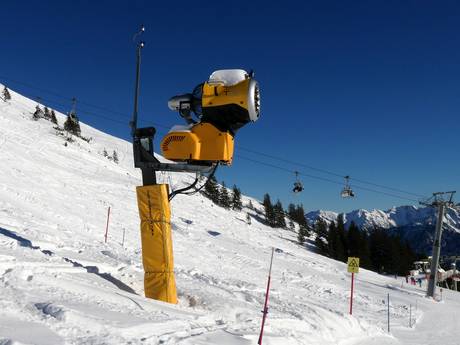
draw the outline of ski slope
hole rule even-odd
[[[179,305],[171,305],[143,298],[143,276],[135,186],[140,184],[140,173],[133,168],[131,144],[82,124],[82,136],[93,138],[89,143],[77,138],[65,146],[65,138],[57,135],[51,123],[45,120],[33,121],[32,116],[36,103],[11,91],[12,101],[0,103],[0,293],[0,344],[257,344],[271,247],[276,247],[272,276],[272,288],[264,345],[319,344],[421,344],[438,345],[459,344],[459,293],[443,291],[443,301],[437,302],[425,298],[423,289],[407,285],[402,278],[386,277],[362,269],[357,276],[353,316],[348,315],[350,277],[344,264],[315,254],[313,245],[299,246],[296,242],[297,232],[270,228],[264,225],[258,200],[243,197],[244,205],[251,199],[256,210],[245,209],[241,212],[228,211],[214,205],[201,195],[177,196],[172,203],[172,219],[175,266]],[[183,174],[158,174],[159,179],[177,188],[193,178]],[[107,210],[110,205],[111,213],[108,242],[104,243]],[[387,293],[390,293],[391,332],[387,333]],[[116,149],[119,159],[117,164],[103,156],[104,148],[110,154]],[[412,304],[412,327],[409,327],[409,310]],[[251,214],[252,224],[246,224],[246,213]],[[60,126],[65,116],[57,114]]]

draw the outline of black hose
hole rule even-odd
[[[193,192],[185,193],[186,191],[191,189],[195,187],[199,180],[199,179],[198,175],[195,180],[192,184],[188,186],[174,191],[169,194],[169,201],[171,201],[175,196],[179,194],[192,195],[198,192],[207,185],[209,181],[214,175],[217,169],[218,165],[219,164],[216,164],[213,170],[209,176],[208,176],[207,180],[204,184],[194,191]]]

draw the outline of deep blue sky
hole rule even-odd
[[[119,137],[128,138],[129,130],[127,125],[132,109],[135,55],[132,36],[141,22],[146,26],[142,73],[140,115],[145,125],[153,122],[168,126],[182,122],[178,115],[168,110],[167,101],[170,96],[191,91],[194,86],[205,80],[213,70],[224,68],[254,69],[262,90],[262,115],[259,121],[240,130],[236,138],[237,145],[341,174],[426,195],[434,191],[460,189],[459,132],[460,84],[460,4],[455,1],[284,1],[280,2],[234,1],[229,2],[171,1],[7,1],[2,4],[0,14],[1,39],[0,60],[0,81],[29,96],[40,96],[57,109],[67,112],[72,96],[79,98],[78,113],[82,121]],[[296,197],[290,192],[295,175],[236,158],[232,167],[219,169],[218,178],[230,185],[236,183],[244,193],[261,198],[266,191],[285,203],[303,203],[307,210],[320,208],[341,211],[359,208],[385,208],[411,202],[358,189],[354,200],[343,200],[338,196],[341,186],[302,176],[306,192]],[[9,81],[4,76],[65,96],[67,100]],[[301,167],[285,165],[289,169],[337,180],[341,179]],[[236,153],[278,165],[283,163],[247,153],[237,147]],[[117,111],[113,113],[83,105],[81,101]]]

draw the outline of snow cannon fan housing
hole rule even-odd
[[[260,95],[258,83],[253,79],[253,75],[239,69],[232,70],[220,70],[211,74],[209,80],[197,86],[192,93],[172,97],[168,103],[169,108],[178,112],[187,121],[187,126],[174,126],[161,142],[162,152],[165,158],[175,161],[187,161],[195,164],[217,162],[225,164],[231,164],[233,156],[234,144],[234,136],[239,129],[248,123],[257,121],[260,115]],[[196,121],[192,116],[192,112],[196,116]]]

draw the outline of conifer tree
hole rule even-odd
[[[103,152],[103,156],[106,157],[108,157],[108,153],[106,149],[104,148]]]
[[[291,202],[288,206],[288,215],[290,219],[295,221],[296,215],[296,206],[292,203]]]
[[[45,106],[44,109],[44,118],[46,119],[50,119],[51,117],[51,116],[49,108]]]
[[[268,225],[273,227],[275,226],[274,217],[274,212],[273,205],[272,205],[270,197],[268,193],[267,192],[264,196],[263,207],[264,205],[265,217],[266,221]]]
[[[297,238],[299,243],[302,244],[306,241],[306,237],[308,236],[308,229],[305,227],[300,225],[298,233],[298,237]]]
[[[342,261],[344,261],[345,253],[344,247],[340,235],[338,228],[334,222],[330,222],[332,223],[329,225],[328,238],[328,246],[329,256],[334,259]]]
[[[328,249],[328,242],[327,244],[328,236],[328,230],[326,222],[322,219],[320,218],[318,219],[317,219],[314,226],[314,230],[316,234],[315,242],[318,252],[323,255],[327,255],[329,254]]]
[[[343,213],[338,215],[337,222],[337,226],[338,244],[337,242],[338,255],[337,259],[344,262],[347,261],[348,245],[347,237],[346,236],[344,219],[344,215]]]
[[[37,105],[35,109],[35,112],[33,114],[33,118],[35,121],[39,120],[39,119],[44,117],[44,114],[39,105]]]
[[[231,200],[227,189],[225,185],[225,184],[224,180],[221,185],[220,192],[219,204],[226,209],[230,209],[231,207]]]
[[[274,217],[274,223],[276,227],[285,228],[286,228],[285,215],[283,207],[281,201],[278,199],[276,203],[273,207]]]
[[[243,205],[242,204],[241,196],[241,192],[237,187],[235,184],[233,187],[231,204],[233,209],[234,210],[238,210],[238,211],[242,210]]]
[[[254,206],[251,200],[250,199],[247,205],[247,206],[250,210],[254,210]]]
[[[114,150],[113,153],[112,158],[114,162],[118,164],[119,161],[117,152]]]
[[[305,241],[305,237],[301,228],[300,227],[298,233],[297,238],[297,242],[298,240],[299,244],[303,245]]]
[[[50,121],[55,124],[57,125],[58,123],[54,110],[51,110],[50,115]]]
[[[78,118],[75,113],[69,113],[66,120],[64,124],[64,130],[66,130],[68,132],[77,136],[80,136],[81,132],[81,131]]]
[[[360,255],[359,254],[360,260],[360,266],[366,269],[372,269],[371,255],[369,245],[369,237],[366,231],[362,230],[360,232]]]
[[[348,256],[353,257],[361,257],[361,238],[360,231],[353,221],[352,221],[348,229],[347,234],[348,252]]]
[[[5,86],[2,92],[3,98],[6,101],[11,100],[11,96],[9,91],[6,86]]]
[[[299,226],[303,226],[307,228],[308,228],[308,224],[306,219],[304,210],[303,205],[296,205],[290,204],[288,207],[288,212],[289,216],[291,219],[299,224]]]
[[[219,202],[220,193],[219,190],[216,178],[212,175],[207,181],[205,185],[204,195],[208,197],[213,203],[218,204]]]

